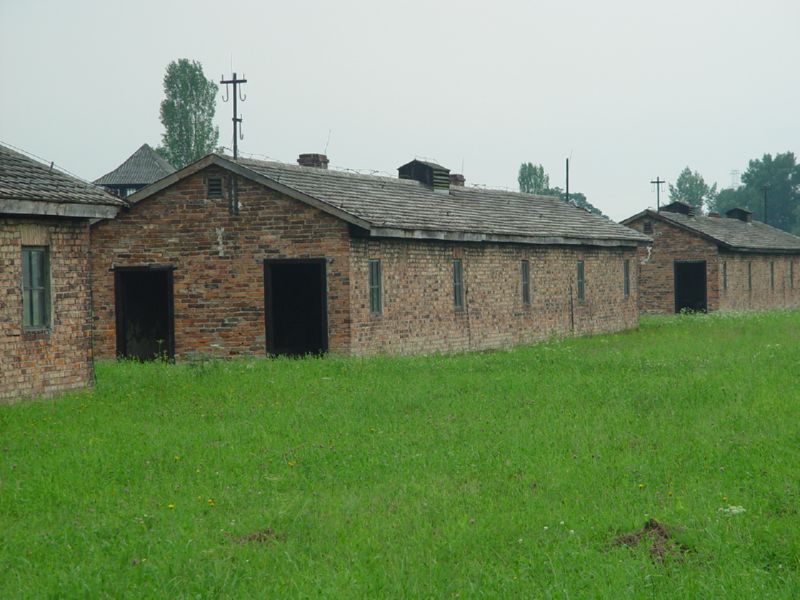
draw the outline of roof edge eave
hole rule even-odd
[[[387,227],[370,227],[369,232],[371,237],[385,237],[403,239],[448,241],[512,243],[543,246],[547,245],[570,246],[621,247],[636,247],[652,243],[649,239],[590,238],[580,238],[561,236],[534,236],[487,234],[472,232],[431,230],[421,229],[406,229]]]
[[[27,216],[46,216],[76,218],[114,218],[123,205],[70,203],[61,203],[42,201],[0,199],[0,214]]]

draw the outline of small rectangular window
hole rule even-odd
[[[221,198],[222,196],[223,186],[221,177],[209,177],[207,181],[207,192],[208,198]]]
[[[369,260],[369,287],[370,309],[371,314],[376,315],[382,313],[381,280],[381,267],[380,260]]]
[[[748,291],[752,290],[752,263],[748,261],[747,270],[747,275],[748,281],[747,285],[748,287]]]
[[[453,296],[454,306],[456,310],[462,310],[464,307],[463,280],[463,271],[461,259],[453,259]]]
[[[623,272],[624,270],[623,279],[623,287],[624,297],[627,298],[630,296],[630,260],[626,259],[623,264]]]
[[[727,272],[727,262],[723,260],[722,267],[722,283],[723,291],[727,291],[728,287]]]
[[[576,292],[578,301],[582,303],[585,299],[585,288],[584,265],[584,260],[577,261],[577,288]]]
[[[789,277],[790,289],[794,289],[794,261],[790,259],[789,264]]]
[[[643,233],[648,234],[652,234],[653,232],[653,225],[651,221],[647,220],[643,222]]]
[[[23,329],[32,330],[49,328],[50,324],[50,292],[49,259],[47,247],[22,247],[23,275]]]
[[[775,275],[774,262],[770,262],[770,278],[771,290],[773,290],[774,292],[775,286]]]
[[[522,301],[523,305],[530,306],[530,278],[529,263],[526,259],[521,262],[521,279]]]
[[[232,175],[228,178],[229,195],[228,193],[228,204],[229,214],[235,216],[239,214],[238,185],[238,180],[236,176]],[[221,189],[220,191],[220,198],[221,196]]]

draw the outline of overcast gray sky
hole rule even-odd
[[[523,160],[544,164],[553,185],[564,186],[564,158],[571,156],[571,191],[581,191],[606,214],[618,220],[656,203],[651,179],[657,176],[672,182],[686,165],[723,187],[731,185],[731,170],[745,171],[748,160],[769,152],[800,151],[799,1],[794,0],[724,1],[720,0],[494,1],[389,2],[356,0],[283,2],[257,1],[231,2],[0,0],[0,141],[18,146],[91,181],[117,166],[144,142],[159,145],[162,129],[159,118],[163,74],[168,62],[183,57],[199,60],[214,81],[234,70],[246,75],[242,153],[292,162],[300,152],[323,152],[331,132],[327,151],[333,167],[376,170],[396,174],[396,168],[416,156],[432,158],[456,172],[463,170],[468,183],[516,189],[516,171]],[[216,106],[222,144],[230,147],[230,103]]]

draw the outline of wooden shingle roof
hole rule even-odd
[[[657,212],[649,209],[622,222],[630,223],[645,216],[663,220],[706,238],[716,243],[724,249],[735,251],[770,252],[800,252],[800,238],[782,230],[758,221],[745,222],[737,218],[721,217],[712,217],[700,215],[687,215],[674,212],[663,211]]]
[[[418,232],[413,237],[437,237],[536,243],[630,245],[647,242],[649,238],[634,230],[555,198],[498,190],[452,186],[448,193],[439,193],[414,180],[356,174],[345,172],[239,158],[238,164],[266,177],[333,206],[369,224],[370,228],[392,232]]]
[[[127,198],[129,202],[136,204],[186,176],[213,165],[223,168],[312,205],[365,230],[372,236],[483,242],[490,241],[541,244],[612,246],[634,246],[649,242],[650,238],[634,230],[553,197],[537,196],[507,191],[451,186],[449,190],[437,191],[414,180],[361,174],[248,159],[235,159],[220,155],[210,155]]]
[[[49,215],[83,217],[103,217],[114,216],[119,208],[125,206],[125,202],[98,187],[66,174],[5,146],[0,145],[0,213],[8,214]]]
[[[94,181],[95,185],[114,186],[139,186],[148,185],[174,172],[174,167],[147,144],[144,144],[118,167]]]

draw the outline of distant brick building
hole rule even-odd
[[[65,175],[6,147],[0,145],[0,403],[24,397],[45,395],[89,385],[92,379],[90,333],[89,219],[113,217],[123,202],[95,187]]]
[[[643,250],[639,267],[639,303],[643,313],[674,313],[685,309],[701,311],[762,309],[800,306],[800,238],[760,222],[753,221],[749,210],[733,209],[725,216],[696,214],[691,206],[679,201],[663,207],[659,211],[647,210],[627,219],[622,223],[654,238],[652,245]]]
[[[105,358],[120,355],[148,358],[160,353],[182,359],[197,355],[227,356],[329,352],[354,355],[444,352],[505,347],[559,336],[591,334],[637,327],[638,321],[636,282],[636,246],[649,242],[648,237],[554,198],[464,187],[462,178],[435,164],[415,160],[399,169],[400,178],[368,176],[328,170],[326,156],[302,155],[297,166],[210,155],[129,197],[131,209],[91,227],[96,352]]]

